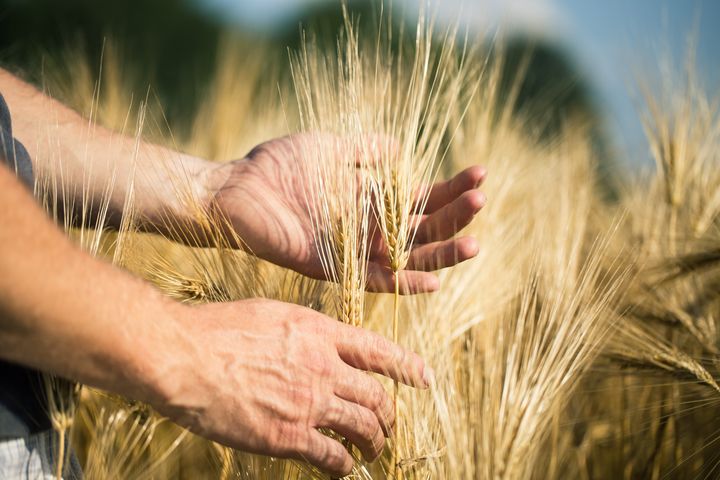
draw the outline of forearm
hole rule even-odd
[[[34,170],[40,179],[62,184],[59,207],[74,215],[77,222],[83,214],[93,216],[105,197],[109,195],[108,225],[119,226],[130,189],[134,191],[134,206],[146,228],[151,229],[161,225],[166,217],[178,222],[191,221],[185,200],[191,196],[205,202],[207,195],[207,178],[214,165],[201,159],[142,141],[134,125],[126,135],[114,132],[90,122],[71,109],[50,98],[6,71],[0,69],[0,88],[11,110],[14,136],[24,144],[31,156]]]
[[[0,355],[3,359],[19,363],[138,399],[156,403],[165,395],[163,381],[186,357],[182,354],[192,349],[175,320],[181,307],[163,298],[152,287],[122,271],[89,256],[79,250],[48,220],[29,194],[5,167],[0,166],[0,304]]]

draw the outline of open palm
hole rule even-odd
[[[232,227],[251,252],[261,258],[311,277],[321,279],[325,277],[315,243],[311,216],[307,203],[307,191],[313,184],[298,167],[298,159],[313,154],[309,142],[318,142],[317,138],[301,134],[271,140],[256,147],[243,159],[235,161],[223,167],[223,181],[214,198],[215,207],[227,217]],[[419,226],[406,269],[399,274],[401,293],[415,293],[433,291],[439,288],[438,279],[431,271],[450,266],[473,257],[477,254],[478,244],[473,237],[453,237],[469,223],[484,205],[486,197],[476,188],[484,181],[485,169],[475,165],[463,171],[450,180],[432,185],[425,211],[416,220]],[[392,291],[394,279],[388,264],[386,249],[377,229],[373,229],[368,276],[368,289],[372,291]]]

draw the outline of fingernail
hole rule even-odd
[[[487,204],[488,200],[487,196],[483,193],[483,206],[485,206]]]
[[[466,247],[467,251],[465,252],[465,256],[469,258],[475,257],[479,253],[480,247],[478,240],[474,236],[470,236]]]
[[[479,178],[475,183],[474,188],[478,188],[484,181],[487,175],[487,170],[483,167],[481,167],[479,173]]]
[[[478,194],[474,202],[474,208],[479,210],[480,209],[484,207],[487,203],[487,199],[486,195],[482,192],[478,192]]]
[[[434,370],[430,367],[426,365],[424,368],[423,375],[423,380],[425,384],[426,387],[430,387],[433,383],[434,385],[435,377]]]

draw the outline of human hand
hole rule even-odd
[[[212,205],[225,216],[236,233],[255,255],[313,278],[325,279],[312,230],[311,210],[306,203],[311,196],[306,192],[313,184],[296,164],[299,158],[313,159],[319,136],[300,134],[268,141],[255,148],[243,159],[228,164],[218,169],[215,175]],[[485,196],[476,188],[484,181],[486,173],[482,167],[474,166],[463,171],[450,180],[432,185],[426,208],[422,214],[413,219],[419,226],[406,269],[399,274],[401,294],[433,291],[439,288],[438,278],[431,271],[451,266],[475,256],[478,251],[477,241],[471,237],[454,237],[456,233],[469,224],[486,202]],[[379,232],[374,228],[368,270],[368,291],[392,291],[394,283],[387,257],[387,250]],[[326,148],[334,148],[331,141]]]
[[[420,357],[371,332],[343,324],[307,308],[279,302],[255,299],[231,303],[218,303],[193,307],[181,306],[179,324],[187,341],[183,342],[186,354],[172,359],[173,365],[164,376],[163,399],[154,405],[162,413],[200,435],[240,450],[279,457],[303,459],[336,477],[350,473],[354,461],[341,444],[317,431],[318,427],[331,429],[357,445],[366,460],[372,461],[383,451],[384,439],[394,425],[393,403],[379,382],[362,370],[377,372],[415,387],[427,387],[431,374]]]

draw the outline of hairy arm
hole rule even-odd
[[[147,284],[80,251],[54,226],[11,172],[0,164],[0,303],[0,351],[5,359],[103,388],[122,392],[133,397],[151,401],[159,394],[157,380],[172,357],[164,345],[186,345],[173,317],[173,305]]]
[[[356,444],[368,460],[378,457],[394,422],[392,403],[381,384],[362,370],[378,372],[415,386],[427,386],[431,375],[420,358],[371,332],[344,325],[312,310],[284,303],[258,300],[190,307],[169,301],[146,283],[77,249],[50,221],[11,172],[0,163],[0,358],[29,366],[150,403],[163,414],[203,436],[241,450],[306,460],[335,475],[346,475],[354,463],[342,444],[319,433],[318,428],[330,428]]]
[[[262,258],[309,276],[322,279],[325,275],[315,246],[311,212],[306,203],[312,183],[299,167],[302,159],[317,160],[317,148],[333,148],[333,141],[324,142],[311,135],[297,135],[271,140],[258,146],[242,159],[219,165],[92,125],[72,110],[49,98],[5,71],[0,70],[0,88],[11,110],[14,122],[13,133],[26,147],[41,178],[60,175],[63,188],[59,207],[77,213],[72,207],[77,206],[91,218],[81,217],[82,222],[94,226],[93,214],[107,193],[108,185],[113,185],[109,201],[109,224],[118,227],[130,188],[134,195],[133,206],[144,229],[160,231],[171,238],[193,244],[206,244],[204,224],[193,205],[224,216],[230,239]],[[439,281],[431,271],[452,266],[475,256],[479,248],[474,238],[457,236],[458,232],[473,220],[485,203],[485,197],[478,189],[487,174],[482,167],[474,165],[449,180],[421,187],[430,189],[430,197],[424,211],[416,213],[411,222],[417,225],[416,243],[411,246],[409,268],[399,274],[401,293],[429,292],[438,289]],[[369,290],[392,291],[392,273],[387,264],[386,246],[381,238],[370,238],[374,248],[369,264]]]
[[[215,165],[208,161],[143,141],[131,135],[123,135],[92,123],[68,107],[44,94],[5,70],[0,69],[0,89],[11,110],[14,136],[24,144],[33,162],[33,169],[41,178],[61,175],[67,197],[59,200],[68,204],[59,206],[72,208],[82,205],[98,205],[107,194],[107,185],[113,185],[109,200],[108,223],[114,226],[119,226],[126,197],[132,184],[134,191],[134,204],[147,228],[161,228],[163,218],[170,217],[180,222],[190,219],[177,194],[178,180],[185,178],[184,185],[192,189],[192,194],[205,199],[207,179]]]

